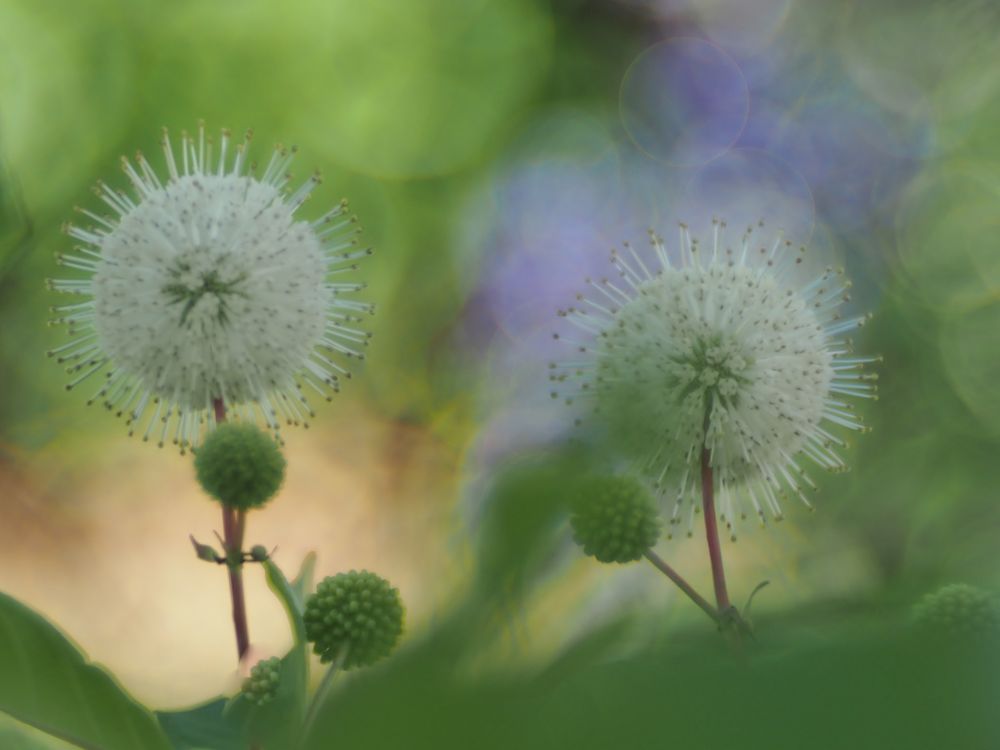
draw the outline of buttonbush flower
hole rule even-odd
[[[303,616],[307,637],[324,664],[343,658],[342,668],[346,670],[361,666],[367,666],[387,656],[397,645],[403,629],[404,611],[399,592],[387,580],[371,571],[351,571],[326,578],[318,584],[316,592],[307,599]]]
[[[80,244],[59,259],[62,265],[82,272],[82,277],[49,281],[53,289],[87,299],[53,308],[59,323],[67,324],[73,339],[49,352],[72,372],[69,390],[99,376],[101,381],[88,399],[126,416],[131,429],[162,444],[169,439],[183,448],[198,443],[206,426],[215,423],[213,404],[222,403],[237,418],[261,421],[276,431],[281,420],[296,425],[314,414],[306,392],[329,399],[348,372],[342,358],[360,358],[369,335],[358,326],[374,306],[351,297],[365,286],[352,278],[358,261],[373,251],[358,247],[356,220],[343,202],[310,221],[299,218],[298,210],[321,180],[317,174],[291,192],[287,170],[295,151],[277,147],[260,176],[247,158],[250,134],[232,149],[229,131],[222,131],[216,158],[201,126],[195,139],[183,134],[177,156],[164,130],[165,179],[158,175],[141,153],[133,163],[123,158],[123,168],[132,186],[131,195],[100,182],[95,191],[111,214],[78,209],[91,225],[67,225],[66,232]]]
[[[981,589],[965,584],[949,584],[932,593],[925,595],[914,609],[914,623],[924,632],[928,634],[958,639],[1000,634],[1000,609],[992,596]]]
[[[639,560],[656,542],[660,534],[660,522],[654,502],[641,482],[631,477],[594,476],[582,482],[572,498],[570,518],[574,539],[583,548],[585,553],[604,563],[625,563]]]
[[[677,258],[670,258],[662,238],[650,233],[655,262],[649,263],[630,246],[611,255],[619,279],[587,280],[590,292],[577,296],[578,304],[558,313],[580,332],[573,335],[554,334],[576,348],[573,359],[550,364],[553,398],[587,401],[613,450],[633,461],[673,503],[672,523],[677,524],[687,510],[689,531],[699,504],[701,447],[709,449],[720,517],[734,534],[732,522],[752,511],[762,521],[782,518],[780,499],[790,494],[810,505],[804,490],[815,487],[802,466],[803,459],[833,472],[847,468],[836,450],[846,445],[836,429],[865,430],[848,399],[875,397],[874,377],[863,370],[878,358],[854,356],[847,334],[865,322],[866,316],[842,318],[839,311],[851,284],[831,268],[806,284],[796,283],[793,271],[803,254],[780,236],[762,247],[750,227],[733,249],[725,243],[725,222],[713,222],[713,242],[706,253],[682,224]]]
[[[262,706],[271,701],[277,693],[280,682],[281,660],[278,656],[258,662],[251,670],[250,676],[243,681],[241,692],[255,705]]]
[[[284,478],[286,462],[276,443],[270,435],[251,424],[224,423],[208,434],[195,459],[196,476],[206,493],[220,501],[223,505],[241,510],[247,510],[263,507],[277,492]],[[263,561],[268,558],[264,549]]]

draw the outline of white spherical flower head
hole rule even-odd
[[[292,193],[286,191],[288,166],[294,153],[277,147],[261,177],[246,163],[249,134],[228,159],[230,136],[223,130],[215,167],[202,127],[196,140],[183,136],[179,161],[164,133],[167,178],[161,181],[143,156],[122,165],[135,191],[134,198],[101,183],[97,192],[114,214],[106,216],[83,210],[93,227],[68,226],[67,233],[80,242],[74,253],[59,257],[61,264],[87,273],[86,278],[50,282],[56,290],[90,297],[87,301],[53,308],[75,337],[51,352],[74,373],[69,389],[102,372],[104,380],[90,399],[128,416],[129,425],[162,444],[170,438],[183,449],[197,443],[204,429],[229,409],[239,418],[260,420],[276,431],[280,422],[301,423],[313,414],[305,389],[328,399],[348,373],[339,358],[360,358],[369,335],[357,326],[373,306],[347,297],[365,287],[361,282],[339,280],[357,269],[357,260],[372,252],[357,246],[358,225],[344,202],[311,222],[297,218],[297,211],[320,180],[316,175]]]
[[[715,222],[711,252],[704,253],[682,225],[678,260],[672,262],[660,237],[651,235],[657,265],[652,269],[632,247],[611,256],[621,280],[588,281],[593,293],[578,296],[579,305],[559,313],[584,333],[569,339],[577,348],[576,360],[551,364],[552,397],[586,398],[615,450],[635,460],[661,491],[674,499],[672,523],[679,523],[687,504],[689,532],[699,503],[702,470],[711,468],[721,518],[736,538],[732,523],[752,508],[763,524],[768,516],[781,519],[780,497],[793,493],[809,506],[803,488],[816,488],[800,465],[801,456],[830,471],[846,468],[835,449],[845,445],[836,428],[865,429],[845,397],[875,398],[874,376],[862,370],[878,358],[853,356],[846,334],[864,323],[866,316],[842,319],[838,309],[848,298],[849,282],[831,268],[804,286],[795,283],[792,268],[801,262],[801,253],[780,237],[763,248],[755,245],[749,228],[734,250],[724,245],[725,223]]]

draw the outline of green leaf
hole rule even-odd
[[[279,568],[269,559],[263,563],[268,585],[278,598],[286,612],[292,631],[295,646],[305,649],[307,641],[305,627],[303,618],[304,606],[299,600],[297,593]],[[311,577],[312,564],[307,556],[303,564],[301,573],[297,582],[307,574]]]
[[[313,590],[314,586],[314,578],[317,555],[314,551],[307,554],[302,563],[297,577],[291,582],[291,586],[300,616],[305,607],[305,600]]]
[[[272,700],[260,707],[241,694],[234,697],[225,710],[226,719],[239,727],[249,741],[259,744],[264,750],[290,750],[298,745],[301,736],[305,715],[308,678],[308,665],[305,630],[301,606],[296,591],[273,561],[267,560],[263,564],[268,584],[282,604],[288,616],[295,644],[281,662],[277,692]],[[311,565],[308,556],[302,570]]]
[[[0,714],[0,748],[16,748],[16,750],[71,750],[72,746],[61,740],[15,720],[3,714]]]
[[[184,711],[168,712],[157,712],[157,717],[175,750],[246,750],[247,744],[238,728],[223,714],[228,699],[220,698]]]
[[[83,654],[63,635],[41,616],[5,594],[0,593],[0,710],[23,722],[81,747],[96,750],[170,750],[170,744],[152,714],[128,695],[105,670],[87,662]]]

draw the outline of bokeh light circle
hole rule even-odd
[[[277,14],[270,0],[244,0],[236,14],[229,3],[194,3],[181,6],[165,20],[155,52],[153,79],[148,92],[151,108],[170,104],[172,121],[178,108],[195,111],[212,120],[260,122],[262,115],[282,132],[295,135],[296,143],[353,171],[385,179],[405,179],[449,174],[487,156],[502,140],[547,74],[551,43],[551,18],[541,4],[525,0],[424,0],[420,2],[327,0],[288,0]],[[191,28],[200,31],[192,43]]]
[[[755,0],[747,2],[733,2],[729,0],[688,0],[689,7],[698,20],[700,26],[713,40],[729,49],[751,52],[758,52],[768,47],[780,32],[791,10],[792,0]]]
[[[58,213],[93,176],[96,166],[127,127],[126,111],[130,103],[134,63],[125,31],[102,21],[102,13],[112,13],[109,3],[98,0],[84,13],[76,3],[61,1],[49,3],[0,3],[0,155],[8,164],[10,173],[23,192],[29,210],[50,209]],[[52,112],[72,113],[72,117],[50,116]]]
[[[609,261],[610,250],[625,241],[644,244],[650,227],[668,231],[677,219],[671,176],[657,164],[614,141],[613,124],[600,114],[578,107],[560,107],[549,110],[528,125],[502,159],[475,201],[466,205],[460,242],[481,248],[473,254],[482,259],[476,269],[465,269],[478,285],[477,296],[499,330],[512,342],[535,350],[534,342],[548,350],[557,308],[571,305],[588,276],[598,278],[615,272]]]
[[[322,0],[313,6],[326,17],[321,45],[327,50],[318,62],[326,72],[323,95],[314,100],[315,112],[302,108],[298,127],[328,144],[333,157],[359,171],[383,177],[406,178],[447,174],[473,162],[500,140],[521,107],[525,105],[547,73],[551,39],[551,20],[541,4],[520,0],[480,0],[458,3],[448,0],[423,0],[417,3],[392,0],[370,0],[360,4],[346,0],[331,3]]]
[[[673,189],[668,170],[614,140],[614,125],[603,112],[560,105],[544,112],[525,127],[476,196],[465,205],[459,243],[476,248],[477,267],[463,269],[474,285],[465,323],[471,331],[464,341],[483,370],[485,386],[479,394],[481,412],[485,415],[471,453],[473,463],[491,465],[530,446],[550,444],[573,429],[572,415],[564,404],[551,398],[547,376],[548,362],[567,356],[567,344],[552,337],[558,327],[557,309],[576,304],[576,295],[587,288],[586,277],[598,279],[616,273],[609,260],[610,249],[626,240],[643,246],[650,226],[668,231],[675,226]]]
[[[874,212],[871,199],[876,183],[883,194],[894,181],[905,179],[912,170],[904,157],[921,158],[926,154],[926,138],[919,128],[889,128],[877,107],[864,99],[852,85],[833,84],[821,88],[821,92],[796,102],[782,113],[766,131],[763,138],[767,150],[794,165],[807,181],[813,193],[819,216],[843,229],[857,227],[872,221]]]
[[[982,426],[984,430],[992,436],[1000,435],[1000,359],[997,355],[997,338],[1000,331],[1000,296],[980,306],[953,317],[942,326],[939,345],[946,374],[955,392]]]
[[[623,125],[633,142],[645,153],[660,162],[687,167],[703,164],[727,151],[738,139],[748,118],[750,97],[747,83],[739,67],[731,57],[712,43],[696,38],[676,38],[652,46],[638,56],[626,72],[621,85],[620,108]]]
[[[972,166],[956,166],[925,173],[911,183],[901,198],[895,220],[897,255],[901,278],[923,302],[942,314],[954,314],[980,305],[1000,295],[1000,179],[988,170]]]
[[[854,3],[844,20],[838,42],[843,68],[867,94],[894,111],[915,118],[930,118],[935,123],[940,147],[950,148],[965,138],[970,116],[992,99],[1000,88],[1000,71],[992,62],[1000,57],[1000,37],[996,31],[1000,23],[1000,5],[992,0],[956,0],[946,3],[915,3],[897,0],[889,3]]]
[[[724,220],[738,233],[762,219],[770,231],[781,229],[792,242],[803,244],[810,242],[815,222],[815,207],[812,194],[806,180],[788,163],[773,155],[759,149],[733,149],[699,169],[687,184],[679,213],[692,226],[708,226],[714,216]]]

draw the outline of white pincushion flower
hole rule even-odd
[[[261,177],[247,161],[250,133],[228,159],[230,135],[223,130],[215,162],[201,126],[197,140],[183,135],[179,162],[164,131],[167,180],[161,180],[140,153],[134,165],[123,159],[123,167],[135,191],[134,198],[101,183],[96,192],[113,212],[109,217],[82,210],[94,227],[67,226],[68,234],[80,242],[73,254],[60,256],[60,264],[85,272],[86,278],[50,281],[55,290],[90,297],[86,301],[52,308],[69,327],[74,339],[50,352],[75,375],[68,390],[103,372],[102,382],[90,398],[127,417],[133,431],[184,447],[197,444],[205,426],[228,408],[243,419],[260,419],[276,431],[280,420],[298,424],[313,414],[303,389],[329,399],[347,372],[339,358],[359,358],[369,335],[357,326],[374,306],[345,296],[365,288],[363,283],[339,280],[357,269],[357,260],[372,253],[357,247],[358,225],[344,202],[310,222],[295,214],[320,180],[315,175],[293,192],[286,191],[288,166],[294,153],[277,147]]]
[[[782,517],[779,499],[790,492],[808,505],[803,487],[816,488],[799,464],[803,457],[829,471],[846,469],[835,449],[846,445],[831,426],[857,430],[865,429],[845,397],[875,398],[874,376],[861,371],[879,358],[851,356],[851,342],[843,336],[864,323],[866,316],[842,319],[838,311],[848,296],[849,282],[831,268],[804,286],[795,283],[793,270],[802,256],[780,237],[767,247],[756,247],[749,228],[735,250],[724,246],[724,223],[714,222],[713,247],[705,254],[682,224],[678,262],[671,261],[661,238],[651,234],[657,265],[653,270],[626,244],[626,255],[611,253],[622,281],[588,280],[592,293],[578,296],[579,305],[559,312],[586,335],[571,341],[577,348],[576,360],[550,365],[555,397],[589,399],[616,452],[635,459],[639,469],[674,500],[672,522],[677,524],[685,504],[689,504],[689,531],[699,500],[703,446],[714,477],[720,518],[732,529],[732,521],[751,507],[760,520]]]

